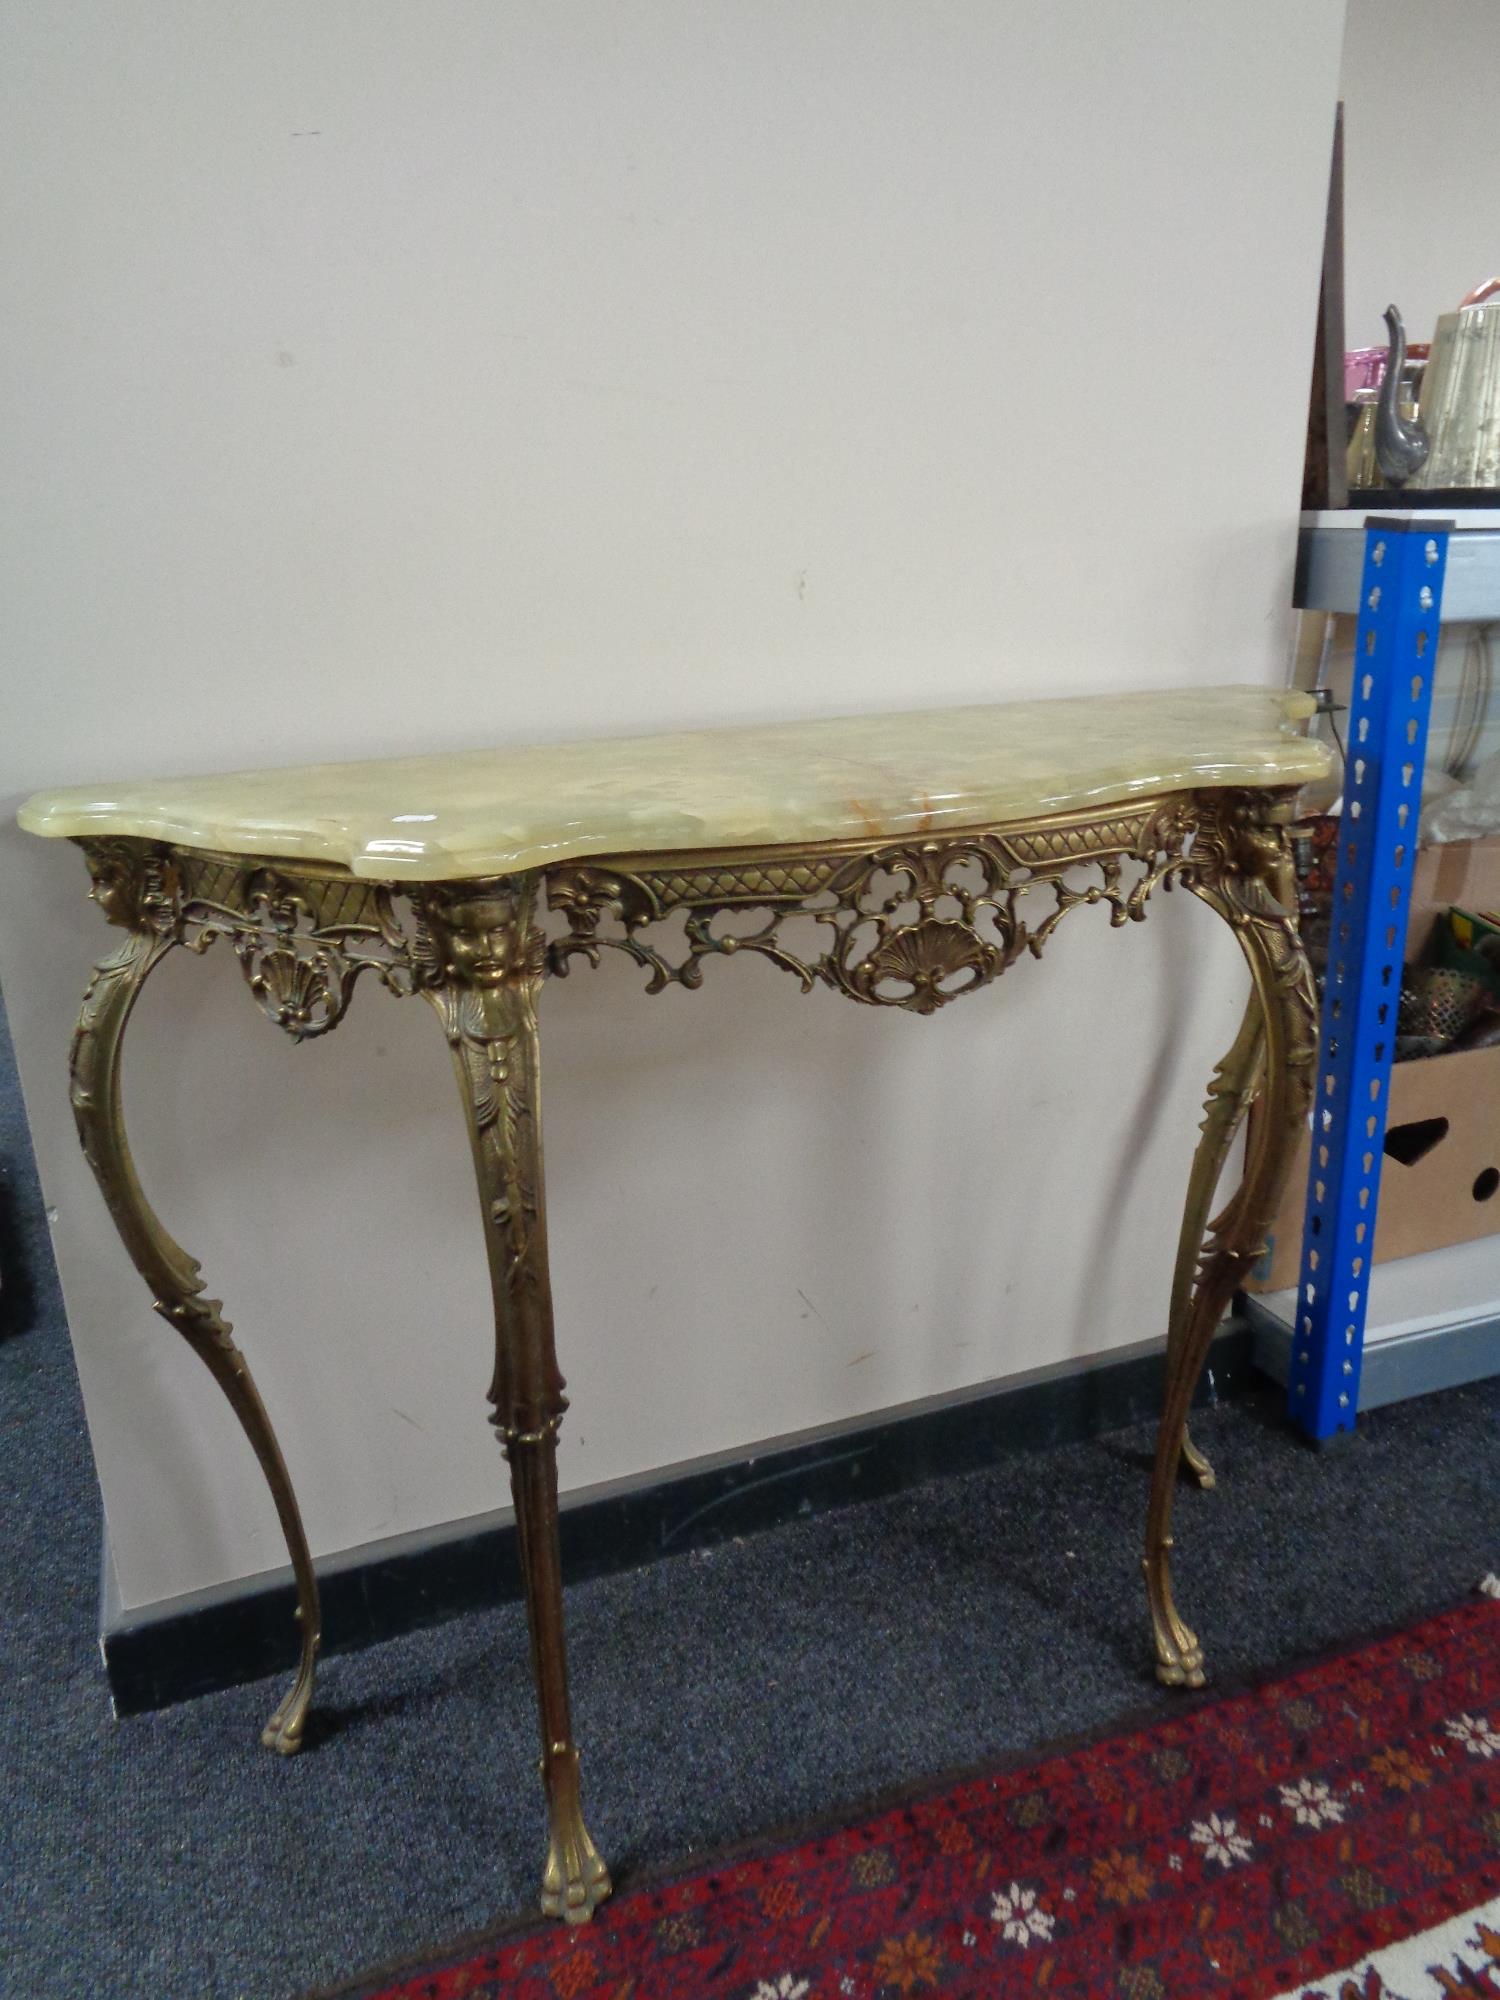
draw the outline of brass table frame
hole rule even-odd
[[[1190,1183],[1171,1295],[1165,1392],[1149,1499],[1144,1565],[1159,1676],[1169,1684],[1203,1684],[1203,1651],[1174,1605],[1170,1575],[1172,1492],[1180,1463],[1204,1485],[1213,1474],[1186,1436],[1187,1413],[1210,1340],[1237,1283],[1260,1253],[1313,1092],[1316,1030],[1313,987],[1297,933],[1288,837],[1294,792],[1269,787],[1188,791],[957,831],[912,836],[569,860],[489,879],[381,884],[331,865],[120,838],[82,839],[99,906],[128,936],[90,980],[71,1050],[72,1101],[83,1146],[121,1236],[162,1314],[188,1340],[225,1392],[267,1476],[296,1577],[302,1653],[296,1678],[264,1729],[263,1742],[283,1753],[298,1749],[312,1693],[321,1626],[316,1578],[288,1471],[244,1358],[195,1264],[164,1230],[140,1190],[122,1124],[119,1067],[123,1031],[146,978],[168,952],[228,941],[263,1012],[297,1040],[335,1028],[362,973],[434,1005],[452,1051],[477,1177],[495,1303],[496,1359],[488,1400],[510,1469],[542,1737],[541,1768],[551,1834],[540,1902],[545,1913],[581,1923],[610,1891],[609,1875],[584,1826],[566,1680],[555,1441],[566,1403],[554,1345],[544,1206],[537,1005],[544,979],[617,949],[649,972],[648,991],[700,986],[707,959],[749,952],[861,1002],[928,1013],[1042,950],[1059,921],[1078,905],[1104,904],[1115,926],[1142,918],[1153,890],[1182,884],[1230,924],[1248,962],[1253,989],[1238,1038],[1214,1075]],[[1235,1131],[1257,1092],[1265,1098],[1239,1190],[1211,1223],[1208,1210]]]

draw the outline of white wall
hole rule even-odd
[[[1189,4],[632,0],[625,6],[262,0],[253,10],[59,0],[10,10],[0,118],[13,158],[0,184],[16,401],[6,428],[0,803],[47,783],[653,726],[1281,675],[1341,12],[1336,0],[1228,10]],[[545,1007],[554,1284],[571,1395],[563,1477],[573,1487],[1121,1344],[1161,1330],[1175,1224],[1204,1082],[1238,1015],[1236,954],[1206,913],[1175,899],[1123,936],[1089,911],[992,993],[925,1023],[810,998],[764,965],[712,967],[706,992],[645,1001],[624,965],[549,988]],[[371,990],[332,1040],[296,1049],[265,1027],[225,958],[167,964],[135,1028],[126,1090],[144,1182],[224,1297],[279,1425],[317,1551],[487,1510],[505,1495],[486,1421],[487,1299],[462,1127],[436,1022]],[[150,1311],[76,1151],[63,1089],[68,1028],[89,964],[108,944],[74,851],[5,834],[0,954],[127,1608],[282,1561],[259,1475],[206,1374]]]
[[[1491,0],[1348,0],[1340,86],[1345,105],[1346,329],[1349,346],[1385,344],[1387,335],[1380,315],[1391,301],[1399,305],[1411,340],[1430,341],[1438,314],[1454,310],[1471,287],[1500,272],[1500,233],[1495,220],[1500,184],[1500,131],[1496,122],[1496,91],[1500,78],[1500,8]]]

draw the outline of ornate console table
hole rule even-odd
[[[1315,1004],[1295,925],[1287,830],[1297,787],[1324,771],[1325,752],[1296,732],[1311,699],[1247,687],[991,707],[43,793],[21,810],[25,828],[82,844],[103,913],[127,935],[89,982],[72,1049],[72,1099],[83,1145],[118,1229],[161,1314],[186,1337],[225,1391],[267,1476],[297,1579],[300,1670],[263,1733],[283,1753],[300,1745],[319,1645],[318,1588],[290,1478],[245,1360],[195,1264],[159,1224],[138,1183],[120,1118],[121,1036],[144,981],[168,951],[228,942],[262,1011],[297,1040],[335,1028],[362,975],[433,1004],[452,1050],[474,1158],[495,1301],[496,1361],[489,1397],[511,1474],[540,1714],[549,1834],[542,1909],[582,1922],[611,1886],[583,1822],[565,1662],[554,1447],[566,1400],[554,1350],[543,1192],[537,1007],[544,981],[615,949],[643,967],[649,991],[701,985],[707,961],[749,952],[858,1001],[928,1014],[1041,950],[1075,907],[1101,904],[1115,926],[1143,917],[1153,891],[1180,883],[1230,924],[1248,960],[1253,989],[1241,1031],[1211,1083],[1172,1285],[1165,1392],[1143,1557],[1160,1678],[1200,1686],[1203,1652],[1173,1603],[1169,1567],[1172,1491],[1180,1462],[1204,1484],[1213,1476],[1186,1437],[1186,1416],[1211,1335],[1239,1278],[1258,1255],[1313,1088]],[[1211,1224],[1208,1209],[1236,1127],[1258,1090],[1266,1101],[1240,1189]]]

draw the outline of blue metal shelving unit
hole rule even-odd
[[[1371,1298],[1369,1260],[1378,1203],[1388,1070],[1376,1051],[1395,1016],[1379,1017],[1397,999],[1406,914],[1405,871],[1420,810],[1421,759],[1411,741],[1412,787],[1403,785],[1406,728],[1425,733],[1422,715],[1376,702],[1397,703],[1411,692],[1418,628],[1427,633],[1423,662],[1435,664],[1436,626],[1500,620],[1500,509],[1466,509],[1459,525],[1417,512],[1377,524],[1387,552],[1371,574],[1369,516],[1350,510],[1303,515],[1293,603],[1301,610],[1357,616],[1361,663],[1370,663],[1353,687],[1347,803],[1360,808],[1345,821],[1333,943],[1342,947],[1345,984],[1326,1005],[1308,1218],[1320,1224],[1303,1239],[1319,1263],[1302,1271],[1299,1289],[1244,1296],[1259,1366],[1287,1386],[1294,1415],[1308,1434],[1323,1438],[1351,1428],[1357,1411],[1500,1373],[1500,1255],[1492,1237],[1377,1267]],[[1382,844],[1359,836],[1386,827],[1383,859],[1393,874],[1375,883]],[[1446,559],[1428,562],[1425,541],[1446,537]],[[1388,832],[1392,801],[1396,808],[1395,838]],[[1387,752],[1386,735],[1394,733],[1396,758]]]
[[[1394,1041],[1451,522],[1417,518],[1371,519],[1366,525],[1344,790],[1322,1020],[1301,1268],[1287,1377],[1289,1412],[1297,1426],[1319,1440],[1353,1427],[1357,1416],[1368,1292]]]

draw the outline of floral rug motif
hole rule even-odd
[[[582,1930],[539,1924],[346,1991],[356,2000],[925,2000],[925,1996],[1047,1995],[1049,2000],[1477,2000],[1500,1995],[1500,1601],[1485,1595],[1406,1632],[1246,1694],[1201,1704],[1143,1730],[954,1785],[810,1839],[620,1893]]]

